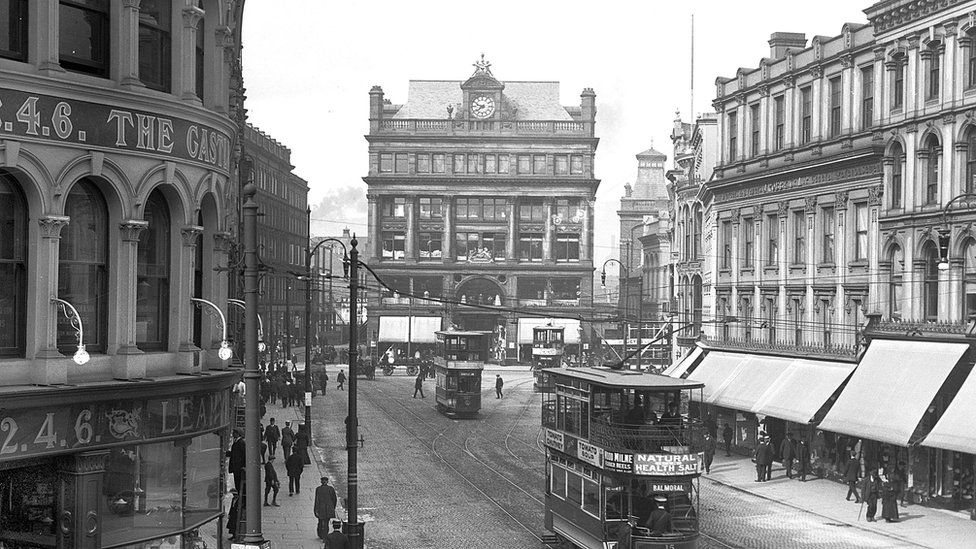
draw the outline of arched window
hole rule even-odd
[[[58,296],[72,304],[78,311],[83,324],[86,348],[90,352],[105,352],[107,337],[108,249],[108,209],[104,198],[94,182],[86,178],[79,181],[73,186],[65,202],[65,215],[71,219],[62,230],[59,248]],[[61,314],[58,319],[57,345],[60,352],[70,355],[76,351],[77,336],[68,319]]]
[[[938,277],[938,266],[940,259],[937,246],[934,243],[930,242],[925,245],[922,255],[924,262],[922,297],[923,319],[930,321],[934,321],[938,319],[938,288],[939,284]]]
[[[903,205],[903,189],[904,187],[903,176],[905,160],[903,149],[899,143],[895,143],[892,147],[891,151],[892,163],[891,184],[890,186],[891,208],[901,208]]]
[[[702,280],[698,275],[692,278],[692,297],[691,301],[692,313],[692,321],[694,325],[693,336],[696,337],[701,333],[702,321]]]
[[[194,265],[193,296],[199,298],[203,298],[203,234],[202,232],[197,235],[194,251]],[[199,348],[202,348],[202,309],[199,307],[193,307],[193,344]],[[203,220],[202,213],[198,213],[197,224],[203,227]]]
[[[682,256],[686,259],[692,258],[692,247],[691,240],[692,226],[690,219],[689,210],[686,206],[683,210],[683,228],[682,226],[684,240],[684,244],[682,252]]]
[[[963,246],[964,260],[964,274],[963,311],[964,315],[963,320],[968,321],[971,315],[976,315],[976,240],[971,239]]]
[[[136,329],[136,344],[142,351],[162,351],[167,350],[169,322],[169,280],[171,227],[167,203],[160,190],[155,190],[150,195],[145,207],[144,219],[149,223],[148,228],[141,233],[138,248]]]
[[[16,180],[4,171],[0,170],[0,357],[23,357],[25,352],[27,273],[28,211],[26,201]]]
[[[201,101],[204,99],[205,79],[205,45],[206,23],[206,18],[202,17],[198,23],[195,38],[196,38],[195,51],[195,88],[196,94]],[[204,9],[203,0],[197,0],[197,7]]]
[[[964,182],[964,191],[971,193],[976,189],[976,128],[971,126],[967,132],[966,137],[966,158],[965,162],[966,168],[966,178]],[[976,50],[976,47],[969,48]]]
[[[942,147],[938,140],[934,135],[930,135],[926,140],[924,148],[924,167],[925,171],[924,178],[924,204],[935,204],[938,199],[939,180],[941,167],[941,159]]]
[[[694,215],[693,248],[693,258],[698,260],[701,256],[702,226],[702,213],[700,207],[696,207]]]
[[[904,279],[904,253],[900,246],[894,245],[889,252],[888,259],[891,263],[888,295],[889,309],[889,315],[891,319],[901,320],[904,303],[903,283]]]

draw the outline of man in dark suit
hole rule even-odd
[[[764,437],[761,437],[756,447],[754,456],[755,460],[757,475],[756,482],[764,482],[766,479],[766,463],[769,458],[770,448]]]
[[[333,519],[331,522],[332,529],[325,539],[324,549],[348,549],[350,546],[347,536],[341,532],[341,521]]]
[[[672,532],[672,518],[670,513],[664,508],[667,501],[666,497],[661,495],[654,496],[655,508],[651,513],[645,525],[650,530],[652,535],[659,535]]]
[[[334,488],[328,484],[328,477],[321,477],[321,485],[315,489],[314,514],[318,520],[317,531],[318,537],[324,540],[328,538],[328,529],[331,519],[336,518],[336,512],[337,496]]]
[[[230,450],[225,453],[229,459],[228,466],[229,471],[234,477],[235,487],[239,494],[242,489],[243,479],[246,462],[246,450],[243,435],[240,429],[233,429],[233,436],[234,440]]]
[[[788,432],[786,438],[781,442],[780,449],[780,456],[788,478],[792,479],[792,474],[793,462],[795,455],[795,444],[792,432]]]
[[[278,476],[273,464],[275,457],[274,455],[269,455],[265,465],[265,479],[264,506],[279,506],[276,501],[278,493],[280,489],[280,484]],[[272,499],[272,503],[269,504],[268,499],[269,494],[273,494]]]
[[[269,418],[270,425],[265,430],[265,440],[268,445],[269,456],[275,456],[277,446],[281,436],[280,429],[275,423],[275,418]]]

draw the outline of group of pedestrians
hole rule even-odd
[[[866,504],[867,508],[866,517],[869,522],[875,522],[877,513],[878,499],[882,502],[881,518],[888,522],[895,522],[899,520],[898,503],[899,496],[904,497],[905,488],[907,484],[907,474],[902,467],[897,467],[891,470],[881,467],[871,467],[862,479],[860,475],[861,469],[860,461],[855,452],[851,452],[849,457],[844,465],[844,479],[848,485],[846,500],[850,501],[853,495],[855,503]],[[860,495],[857,488],[861,490]]]

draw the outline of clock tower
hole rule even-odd
[[[492,121],[499,120],[502,107],[504,84],[495,79],[490,70],[491,63],[485,60],[482,53],[481,60],[473,64],[476,70],[473,75],[460,86],[463,91],[463,113],[458,113],[461,117],[473,121]]]

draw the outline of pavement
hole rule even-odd
[[[716,455],[709,474],[702,478],[769,502],[774,502],[808,514],[820,524],[845,529],[850,534],[877,534],[891,541],[889,546],[913,546],[937,549],[976,548],[976,522],[969,520],[968,514],[915,505],[899,508],[900,520],[894,523],[878,522],[866,522],[866,508],[844,499],[848,486],[831,480],[808,477],[806,482],[787,478],[783,467],[774,463],[772,480],[761,483],[756,482],[755,466],[750,458],[737,455],[728,458],[721,452]],[[708,500],[703,493],[702,504]],[[861,548],[868,545],[853,545]]]

